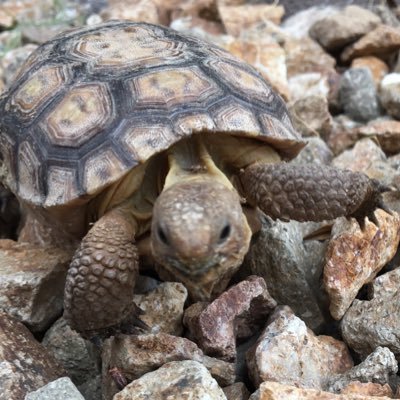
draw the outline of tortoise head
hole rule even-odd
[[[152,251],[155,258],[170,275],[184,282],[195,299],[205,299],[209,298],[215,284],[220,284],[234,273],[242,261],[248,249],[251,236],[251,232],[246,217],[243,213],[238,193],[234,190],[217,181],[210,179],[204,179],[196,181],[175,183],[161,193],[154,206],[151,234]]]

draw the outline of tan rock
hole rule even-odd
[[[226,400],[226,397],[221,389],[203,365],[195,361],[178,361],[167,363],[157,370],[146,374],[140,378],[132,382],[121,391],[113,397],[113,400],[142,400],[146,398],[154,400],[177,399],[181,399],[202,400],[206,399],[215,400]]]
[[[397,119],[400,119],[400,73],[390,73],[385,76],[381,81],[379,94],[380,100],[387,113]]]
[[[400,121],[394,120],[376,120],[378,121],[373,121],[366,125],[361,126],[356,130],[359,137],[373,137],[377,139],[383,151],[388,155],[395,154],[400,152]]]
[[[42,331],[61,314],[63,305],[63,297],[65,278],[69,264],[73,253],[72,249],[63,249],[52,247],[45,248],[24,243],[17,243],[10,240],[0,240],[0,303],[2,309],[26,324],[34,331]]]
[[[325,51],[317,42],[310,38],[306,37],[299,39],[289,37],[285,40],[283,45],[286,55],[287,75],[290,77],[300,74],[312,72],[327,73],[333,73],[335,69],[336,60],[327,53]]]
[[[160,284],[157,288],[145,294],[139,295],[134,295],[133,302],[143,311],[143,315],[140,316],[141,320],[148,325],[153,333],[162,332],[180,336],[183,330],[183,326],[182,321],[185,301],[187,300],[187,290],[181,283],[173,282],[165,282]]]
[[[1,389],[0,398],[10,400],[15,400],[24,399],[26,394],[39,388],[49,382],[66,375],[62,368],[50,355],[42,345],[38,342],[24,325],[8,315],[0,311],[0,385]]]
[[[376,56],[382,58],[394,52],[400,48],[400,28],[396,28],[385,25],[381,25],[368,33],[356,42],[344,49],[341,55],[342,61],[347,62],[355,58],[365,56]]]
[[[6,10],[2,9],[0,9],[0,27],[5,28],[11,28],[13,25],[15,21],[13,16]]]
[[[332,375],[342,373],[351,368],[353,363],[347,347],[344,343],[329,336],[317,336],[306,326],[304,322],[294,315],[290,308],[286,306],[279,306],[269,319],[266,327],[254,346],[247,352],[246,357],[250,378],[256,387],[266,381],[273,381],[308,388],[323,389],[328,385]]]
[[[296,387],[274,382],[263,382],[259,389],[259,394],[250,396],[250,400],[323,400],[377,400],[378,397],[355,394],[335,394],[318,390],[298,388]],[[381,397],[380,400],[390,400],[390,397]]]
[[[341,392],[341,394],[357,394],[367,396],[373,396],[382,397],[386,396],[392,398],[393,394],[392,390],[388,384],[382,384],[370,382],[353,381],[348,384]]]
[[[350,43],[353,42],[376,27],[381,21],[377,15],[370,11],[358,6],[351,5],[346,7],[342,10],[334,14],[321,19],[314,23],[311,27],[309,32],[311,37],[318,41],[323,47],[329,50],[335,50],[341,48]]]
[[[391,260],[396,252],[400,239],[400,217],[397,213],[390,215],[379,209],[374,213],[379,223],[379,227],[367,220],[363,231],[355,220],[340,219],[335,222],[332,231],[332,237],[328,246],[324,271],[324,286],[330,299],[330,312],[334,319],[339,320],[345,313],[355,298],[358,292],[364,284],[371,282],[387,262]]]
[[[243,31],[247,30],[261,23],[265,20],[269,20],[279,25],[284,14],[284,10],[283,6],[277,5],[255,4],[250,4],[234,6],[228,6],[220,4],[218,7],[220,17],[227,33],[233,36],[237,37],[241,35]]]
[[[161,21],[158,8],[156,2],[152,0],[108,0],[107,5],[100,13],[101,18],[105,21],[117,19],[121,19],[139,22],[144,22],[158,24],[168,22],[166,21]]]
[[[346,115],[342,114],[342,115],[333,118],[333,124],[332,129],[329,136],[327,140],[328,145],[335,155],[342,153],[345,150],[355,144],[359,137],[356,130],[361,124],[353,120]]]
[[[224,387],[223,390],[227,400],[248,400],[250,393],[243,382],[237,382],[229,386]]]
[[[383,78],[389,71],[389,67],[385,62],[378,58],[374,56],[366,56],[362,57],[354,58],[351,64],[351,68],[367,68],[371,71],[373,79],[377,87],[378,87],[380,83]]]
[[[291,101],[295,101],[302,98],[310,96],[323,96],[328,98],[331,90],[329,79],[328,75],[318,72],[311,72],[295,75],[288,79],[290,98]]]

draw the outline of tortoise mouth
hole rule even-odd
[[[167,257],[162,264],[166,268],[172,272],[177,271],[186,277],[198,277],[203,275],[213,269],[218,269],[221,265],[225,257],[218,256],[220,257],[214,257],[210,259],[199,261],[182,261],[171,257]]]

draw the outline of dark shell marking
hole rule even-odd
[[[304,143],[293,130],[283,101],[253,69],[223,50],[212,45],[165,28],[152,25],[117,21],[64,33],[39,48],[28,60],[10,90],[0,97],[0,111],[3,116],[0,126],[0,148],[8,174],[8,183],[11,189],[25,201],[46,207],[65,204],[85,195],[89,198],[156,153],[164,150],[183,137],[202,131],[221,132],[254,137],[270,143],[289,157],[295,156]]]

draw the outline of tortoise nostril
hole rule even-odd
[[[219,240],[221,242],[225,241],[229,236],[231,232],[231,227],[229,223],[227,223],[221,231],[220,233]]]
[[[170,244],[166,234],[164,230],[159,226],[158,225],[157,232],[158,237],[163,244],[168,246]]]

